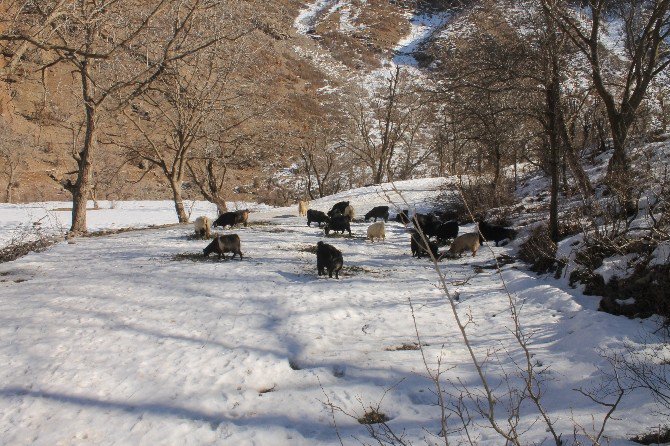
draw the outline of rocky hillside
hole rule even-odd
[[[343,87],[351,74],[364,73],[377,68],[392,55],[391,49],[408,31],[412,5],[382,0],[363,1],[306,1],[284,0],[270,2],[248,1],[237,13],[256,29],[246,39],[241,48],[250,54],[241,70],[235,73],[235,82],[251,83],[266,104],[272,104],[272,110],[246,125],[261,134],[254,140],[260,150],[269,154],[261,162],[234,168],[228,175],[226,187],[235,193],[230,199],[251,199],[260,191],[268,191],[264,180],[277,169],[290,165],[296,153],[293,141],[309,128],[315,127],[329,113],[338,112],[323,105],[322,94],[325,87]],[[0,181],[3,190],[9,180],[10,163],[13,171],[11,199],[16,202],[68,199],[69,194],[47,175],[51,172],[60,176],[76,168],[71,154],[77,143],[74,121],[78,112],[72,97],[77,95],[68,68],[46,69],[44,79],[37,72],[41,61],[37,55],[28,55],[28,60],[17,75],[0,82],[0,109],[4,138],[1,146],[12,155],[5,160],[6,171]],[[164,179],[157,170],[147,172],[147,166],[126,163],[121,148],[104,137],[97,158],[105,168],[96,172],[99,180],[98,198],[121,199],[165,198],[169,196]],[[117,135],[129,131],[114,119],[104,123],[106,135]],[[193,197],[198,195],[186,182],[185,188]]]
[[[395,159],[389,159],[383,181],[464,173],[488,174],[527,159],[547,170],[541,126],[543,97],[535,80],[542,67],[529,65],[537,45],[527,40],[538,22],[525,4],[504,0],[275,0],[232,2],[219,25],[244,30],[244,37],[224,46],[222,59],[231,67],[226,93],[232,100],[215,120],[224,128],[237,119],[243,122],[221,141],[233,155],[225,162],[226,174],[222,187],[228,198],[283,204],[308,194],[306,181],[319,182],[328,176],[327,193],[378,181],[364,157],[381,149],[384,107],[388,104],[389,77],[400,67],[404,73],[397,92],[400,105],[389,111]],[[0,169],[0,191],[11,182],[11,201],[66,199],[70,196],[48,174],[61,178],[76,168],[71,153],[80,145],[82,112],[72,71],[64,64],[41,71],[44,62],[37,53],[26,53],[18,71],[0,82],[0,124],[6,137],[0,144],[6,154],[4,171]],[[118,113],[103,119],[95,175],[97,198],[118,199],[170,198],[167,181],[156,166],[125,155],[143,139]],[[575,148],[607,147],[609,135],[604,109],[591,88],[583,57],[566,54],[563,78],[568,130]],[[656,79],[634,127],[636,135],[668,130],[670,118],[668,75]],[[615,31],[603,36],[609,73],[625,67]],[[187,175],[184,179],[185,198],[200,198],[199,192]],[[140,105],[133,103],[125,110],[138,119],[150,117]],[[12,61],[12,52],[5,48],[0,68]],[[444,88],[445,79],[452,83],[450,91]],[[487,83],[479,92],[471,87]],[[479,96],[488,89],[496,95]],[[0,32],[9,20],[0,20]],[[522,87],[524,91],[504,95]],[[480,117],[480,109],[491,114]]]

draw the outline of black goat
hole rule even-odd
[[[439,259],[438,245],[434,242],[428,241],[428,247],[427,247],[419,233],[414,232],[411,236],[411,243],[410,243],[412,255],[414,257],[420,258],[423,256],[430,256],[429,251],[430,250],[435,258]]]
[[[416,229],[419,230],[419,229],[428,237],[434,236],[436,229],[441,223],[437,217],[433,214],[422,214],[416,213],[412,219],[412,221]]]
[[[494,241],[496,246],[498,246],[499,242],[506,239],[514,239],[516,236],[516,232],[514,229],[496,225],[491,225],[484,221],[479,221],[479,230],[481,234],[486,241]]]
[[[324,212],[316,210],[309,209],[307,212],[307,223],[309,227],[312,222],[317,222],[319,227],[322,223],[329,223],[329,218]]]
[[[409,210],[403,210],[395,216],[395,221],[400,223],[407,224],[410,222],[409,215]]]
[[[343,260],[342,253],[337,249],[331,245],[319,241],[317,244],[316,256],[317,254],[317,265],[318,275],[320,276],[325,274],[324,269],[328,271],[329,278],[332,278],[334,271],[336,279],[339,279],[339,272],[342,268],[343,264]]]
[[[236,234],[227,234],[225,235],[221,235],[215,238],[203,251],[204,256],[208,256],[211,252],[217,253],[221,259],[221,257],[225,258],[225,253],[229,252],[233,253],[231,260],[237,253],[241,261],[243,256],[240,247],[240,237]]]
[[[242,211],[227,212],[223,213],[214,221],[213,226],[215,227],[220,226],[224,229],[227,225],[231,227],[237,224],[243,223],[246,228],[247,224],[247,220],[249,215],[249,210],[240,210]]]
[[[332,218],[333,216],[340,215],[344,214],[344,212],[347,206],[349,206],[349,201],[343,201],[336,203],[327,214],[328,216]]]
[[[336,215],[330,219],[330,220],[325,226],[324,230],[326,235],[329,235],[329,231],[341,232],[343,235],[345,230],[348,231],[350,238],[352,234],[350,226],[350,220],[348,216]]]
[[[433,224],[431,232],[433,232],[435,236],[439,241],[444,242],[447,240],[457,238],[459,230],[459,226],[457,221],[449,221],[444,223]]]
[[[373,217],[376,223],[377,218],[382,218],[387,223],[389,216],[389,206],[377,206],[365,214],[364,218],[366,222]]]

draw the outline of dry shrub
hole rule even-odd
[[[650,266],[651,256],[658,242],[648,237],[641,237],[636,239],[619,238],[615,240],[601,239],[589,239],[575,257],[575,263],[579,266],[570,274],[570,283],[573,287],[577,282],[585,285],[584,294],[602,296],[599,309],[612,314],[630,317],[648,317],[654,314],[662,315],[666,320],[670,319],[670,297],[667,291],[670,287],[670,263]],[[627,277],[621,278],[614,276],[606,283],[601,275],[593,272],[603,264],[604,259],[618,255],[624,256],[629,254],[636,254],[635,258],[630,261],[629,266],[633,271]],[[635,296],[635,304],[623,304],[618,301],[627,299]]]
[[[62,237],[52,237],[48,238],[41,238],[37,240],[26,242],[12,243],[4,248],[0,249],[0,263],[12,261],[24,256],[32,252],[41,252],[62,239]]]
[[[645,445],[662,444],[670,443],[670,426],[661,427],[659,426],[657,430],[650,432],[646,434],[641,434],[629,439],[636,443]]]
[[[52,234],[42,228],[41,219],[37,222],[20,226],[8,242],[6,246],[0,248],[0,263],[12,261],[24,256],[32,252],[40,252],[44,251],[54,244],[63,240],[63,236]],[[60,232],[63,232],[62,227]]]
[[[600,275],[595,276],[601,279],[596,281],[601,287],[591,286],[591,291],[595,294],[604,296],[600,303],[599,309],[614,315],[621,315],[629,317],[647,317],[657,314],[663,316],[667,322],[670,318],[670,297],[668,293],[670,286],[670,264],[660,265],[649,268],[646,264],[642,262],[635,270],[631,276],[623,279],[613,278],[605,284]],[[621,304],[618,300],[624,300],[632,296],[636,297],[634,304]]]
[[[528,239],[521,244],[518,255],[519,259],[531,265],[530,269],[537,273],[555,272],[558,277],[565,262],[556,260],[557,245],[551,239],[549,229],[547,225],[540,225],[535,228]]]
[[[456,220],[460,223],[471,223],[473,215],[476,219],[488,219],[492,223],[506,226],[510,225],[510,207],[517,203],[514,194],[513,183],[506,179],[502,181],[500,187],[494,188],[484,177],[476,180],[462,180],[458,188],[460,193],[454,194],[453,186],[449,186],[438,198],[438,212],[447,220]]]
[[[370,407],[372,408],[368,409],[362,417],[358,418],[358,422],[361,424],[368,424],[366,425],[384,423],[391,419],[385,414],[377,409]]]

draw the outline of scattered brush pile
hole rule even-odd
[[[600,304],[600,309],[613,314],[631,317],[648,317],[656,313],[670,321],[670,229],[670,177],[666,171],[659,177],[651,177],[636,185],[638,192],[626,196],[635,198],[624,203],[619,196],[599,200],[599,206],[592,215],[590,224],[584,234],[584,241],[575,257],[576,268],[570,275],[571,286],[581,282],[585,287],[585,294],[604,296]]]
[[[40,252],[45,250],[56,243],[62,241],[64,237],[55,233],[49,233],[42,229],[41,224],[38,222],[18,228],[13,237],[4,247],[0,248],[0,263],[9,262],[24,256],[32,252]]]
[[[529,264],[531,270],[539,274],[557,271],[557,262],[556,257],[557,249],[557,245],[551,240],[548,227],[545,225],[539,225],[533,229],[528,239],[521,244],[518,256],[521,260]]]
[[[639,435],[632,438],[630,440],[636,443],[646,445],[657,445],[670,443],[670,427],[659,427],[656,431],[646,434]]]
[[[357,419],[360,424],[368,424],[366,425],[374,424],[385,423],[391,419],[388,416],[382,412],[380,412],[378,408],[371,408],[364,413],[365,414]]]
[[[647,238],[610,243],[587,241],[574,260],[579,267],[570,274],[570,285],[580,283],[585,285],[584,294],[603,296],[599,309],[613,314],[631,317],[648,317],[654,314],[662,315],[666,319],[670,318],[670,261],[670,241],[661,242]],[[616,266],[616,273],[607,273]]]
[[[0,263],[8,262],[15,260],[32,252],[40,252],[45,250],[52,245],[62,240],[62,237],[42,237],[36,240],[21,242],[12,242],[7,246],[1,249],[0,250]]]
[[[480,219],[484,216],[494,224],[509,225],[509,215],[520,210],[512,207],[518,204],[515,195],[512,181],[506,178],[500,180],[501,185],[494,187],[487,175],[476,180],[470,179],[461,181],[455,194],[453,184],[446,185],[444,190],[437,200],[437,207],[444,220],[456,220],[460,223],[471,223],[474,219]]]

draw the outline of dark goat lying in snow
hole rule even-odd
[[[350,219],[348,216],[338,215],[339,216],[332,217],[326,225],[324,229],[326,235],[329,235],[330,231],[340,232],[344,235],[344,231],[348,231],[350,238],[352,234],[350,226]]]
[[[377,218],[382,218],[387,223],[389,216],[389,206],[377,206],[365,214],[364,218],[366,222],[373,217],[376,223]]]
[[[496,225],[492,225],[482,220],[479,224],[479,230],[485,241],[494,241],[496,246],[498,246],[499,242],[506,239],[514,239],[516,236],[516,232],[514,229]]]
[[[226,212],[222,214],[214,221],[213,226],[215,227],[220,226],[224,229],[226,225],[231,227],[237,224],[243,223],[246,228],[247,224],[247,220],[249,215],[249,210],[240,210],[242,211]]]
[[[227,234],[225,235],[221,235],[214,239],[203,251],[204,256],[208,256],[211,252],[217,253],[221,259],[221,257],[225,258],[225,253],[229,252],[233,253],[231,260],[237,253],[241,261],[243,257],[240,246],[240,237],[236,234]]]
[[[317,265],[318,275],[320,276],[325,274],[324,269],[328,271],[329,278],[332,278],[334,271],[336,279],[339,279],[339,272],[342,268],[343,264],[343,260],[342,253],[337,249],[331,245],[319,241],[317,244],[316,256],[317,254]]]
[[[316,210],[309,209],[307,212],[307,222],[308,226],[310,226],[312,221],[313,222],[317,222],[320,227],[322,223],[326,223],[330,222],[328,217],[324,212]]]

